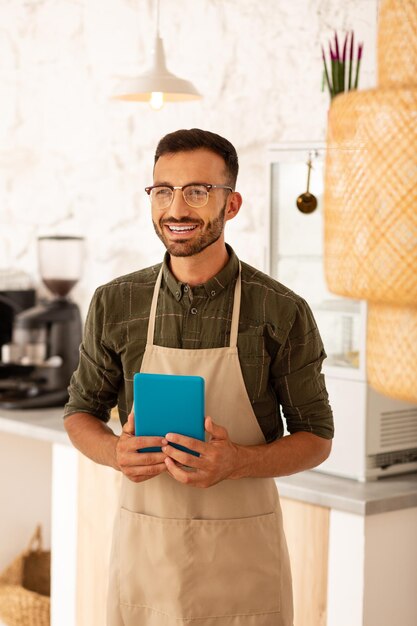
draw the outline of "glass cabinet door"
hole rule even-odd
[[[364,379],[364,356],[366,320],[366,303],[339,297],[328,291],[325,280],[323,262],[323,203],[325,144],[311,143],[276,144],[268,150],[270,189],[269,254],[269,273],[277,280],[307,300],[313,311],[323,340],[328,357],[325,362],[326,371],[336,376]],[[309,191],[317,200],[317,207],[312,213],[302,213],[297,206],[297,198],[307,191],[307,181],[310,168]]]

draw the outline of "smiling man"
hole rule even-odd
[[[274,478],[311,468],[322,462],[330,454],[333,423],[321,369],[325,353],[313,316],[304,300],[276,281],[239,260],[225,240],[225,223],[238,215],[243,199],[235,189],[238,170],[237,152],[229,141],[211,132],[193,129],[174,132],[160,140],[155,154],[154,183],[145,190],[150,199],[154,230],[167,249],[163,263],[117,279],[96,290],[89,310],[79,364],[70,384],[70,399],[65,411],[65,426],[74,445],[93,460],[123,472],[120,508],[115,524],[111,562],[108,613],[108,626],[169,626],[178,622],[203,626],[289,626],[293,625],[291,577],[278,494]],[[204,376],[206,384],[206,442],[168,432],[164,437],[135,437],[131,409],[133,401],[132,379],[135,372]],[[119,438],[106,425],[112,407],[118,405],[123,431]],[[161,447],[161,452],[137,453],[138,448]],[[198,453],[197,457],[169,444],[179,444]],[[281,409],[289,435],[285,437]]]
[[[219,214],[209,217],[205,224],[203,216],[207,211],[203,211],[206,206],[206,201],[210,192],[218,189],[233,192],[232,187],[225,185],[216,185],[194,182],[181,186],[169,186],[165,183],[155,181],[154,185],[145,189],[151,197],[153,212],[153,224],[156,233],[164,244],[169,254],[175,257],[188,257],[197,254],[218,240],[224,232],[226,201]],[[181,210],[179,217],[175,218],[175,210],[172,206],[175,190],[182,191],[183,198],[190,207],[202,209],[202,213],[198,219],[181,215]],[[205,163],[210,162],[211,152],[201,149],[196,156],[195,166],[204,169]],[[184,156],[177,154],[172,166],[180,166]],[[164,218],[162,212],[169,208],[169,216]],[[159,171],[160,167],[154,169]]]
[[[234,216],[239,209],[241,202],[240,194],[233,191],[232,184],[233,173],[225,171],[225,163],[222,157],[208,149],[202,148],[195,150],[191,160],[189,151],[158,156],[164,145],[161,140],[154,171],[155,184],[145,189],[151,199],[153,224],[156,233],[172,257],[190,257],[198,254],[220,240],[218,246],[225,252],[224,239],[224,222]],[[226,206],[231,193],[233,197],[234,213],[226,215]],[[220,177],[229,179],[229,184],[207,184],[206,180],[215,180]],[[184,213],[182,206],[185,202],[187,206],[195,209],[191,215]],[[191,181],[178,185],[173,185],[167,181],[176,179]],[[177,192],[181,192],[179,201],[174,199]],[[208,202],[210,194],[215,201]]]

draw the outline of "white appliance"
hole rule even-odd
[[[325,283],[322,258],[323,250],[323,229],[322,208],[325,143],[312,141],[275,144],[268,149],[269,218],[265,227],[266,259],[265,266],[268,273],[306,299],[312,308],[328,355],[323,370],[335,421],[335,435],[331,456],[316,470],[323,472],[364,481],[371,480],[395,474],[417,471],[417,406],[390,398],[375,391],[369,386],[366,376],[366,339],[367,303],[338,297],[329,292]],[[296,198],[306,190],[309,158],[311,160],[310,191],[317,199],[318,205],[314,212],[306,215],[297,209]]]
[[[335,419],[335,435],[332,452],[329,458],[316,469],[323,472],[364,481],[401,473],[417,471],[417,407],[382,395],[371,388],[366,381],[333,377],[325,371],[326,383]]]

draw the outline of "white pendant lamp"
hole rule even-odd
[[[119,100],[135,102],[149,102],[152,108],[156,110],[160,110],[165,102],[170,102],[189,101],[199,99],[202,97],[192,83],[176,76],[167,69],[166,65],[164,48],[162,39],[159,35],[159,0],[157,0],[157,29],[151,65],[149,69],[138,77],[124,79],[117,86],[113,98]]]

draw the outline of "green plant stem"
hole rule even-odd
[[[358,88],[359,70],[360,68],[361,60],[358,59],[356,67],[356,72],[354,85],[354,89],[356,89]]]
[[[333,95],[335,95],[339,92],[338,79],[338,74],[337,67],[338,61],[332,59],[331,64],[332,75],[333,91]]]
[[[325,79],[329,90],[330,96],[332,99],[334,95],[332,86],[329,76],[327,66],[325,59],[323,59],[324,68],[324,72],[323,79]]]
[[[338,61],[338,80],[339,90],[340,92],[344,92],[344,63],[340,61]]]
[[[352,64],[353,66],[352,60],[349,60],[348,80],[348,90],[351,90],[352,74]]]

